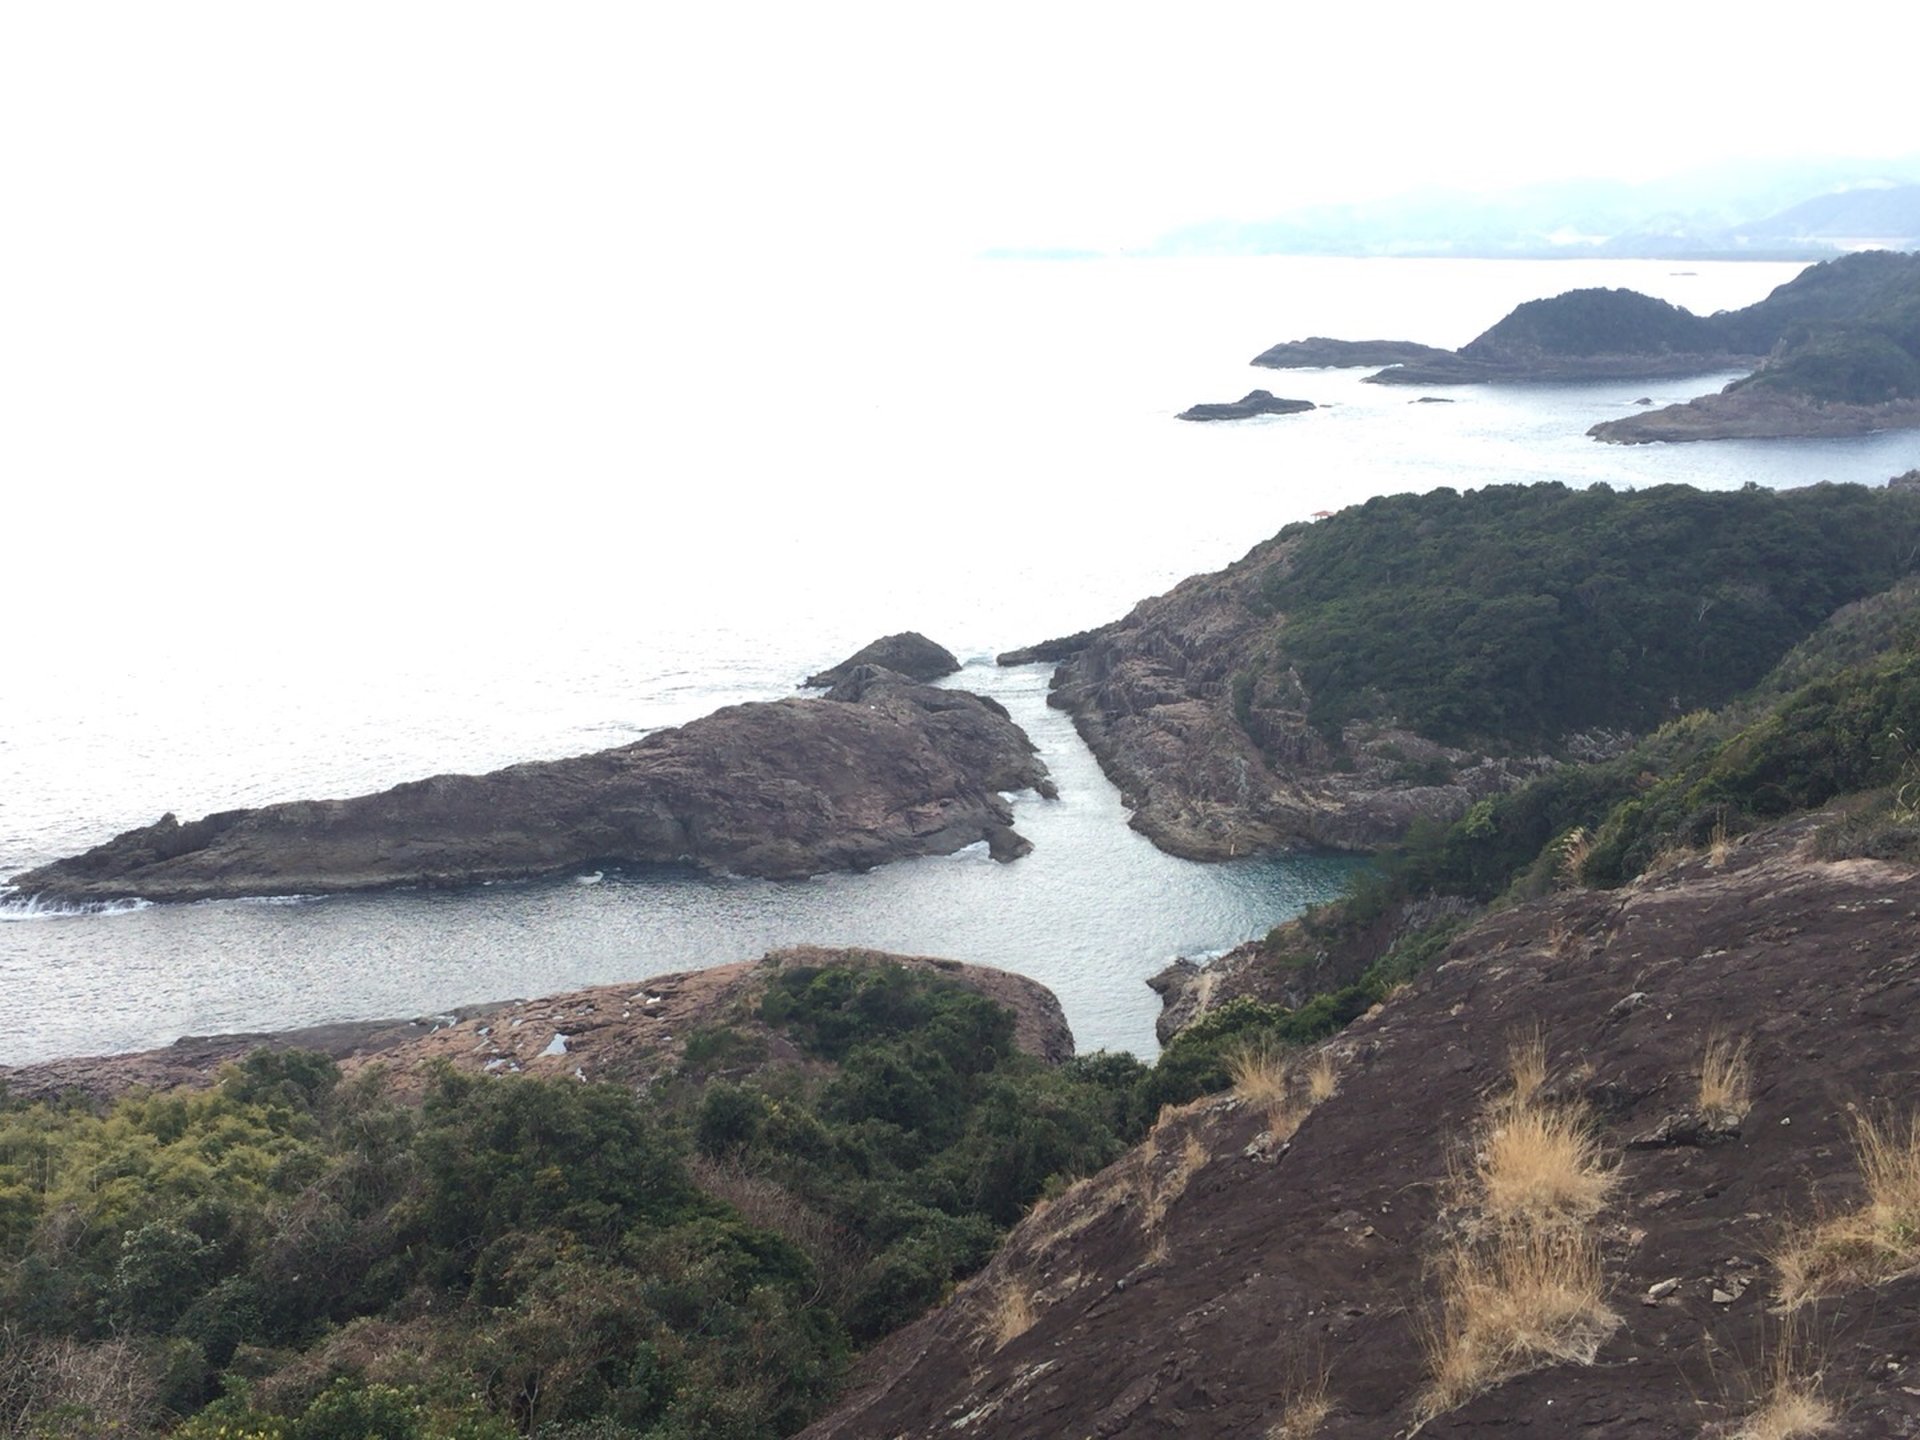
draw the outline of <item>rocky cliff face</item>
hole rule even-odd
[[[1853,1140],[1859,1116],[1891,1116],[1898,1136],[1920,1087],[1920,877],[1910,865],[1812,859],[1800,821],[1678,863],[1618,892],[1572,892],[1490,916],[1456,939],[1438,968],[1325,1046],[1326,1065],[1273,1098],[1225,1095],[1165,1116],[1148,1144],[1028,1217],[988,1268],[941,1309],[867,1355],[850,1398],[805,1434],[813,1440],[939,1435],[1041,1440],[1063,1435],[1361,1437],[1469,1433],[1618,1440],[1814,1431],[1742,1430],[1784,1388],[1812,1388],[1848,1436],[1920,1434],[1920,1275],[1893,1264],[1880,1277],[1836,1282],[1786,1316],[1787,1281],[1774,1262],[1797,1224],[1856,1211],[1865,1197]],[[1512,1055],[1537,1033],[1545,1066],[1527,1113],[1567,1116],[1598,1139],[1598,1198],[1568,1220],[1563,1244],[1598,1260],[1591,1287],[1562,1331],[1549,1322],[1509,1350],[1487,1329],[1480,1380],[1435,1395],[1434,1346],[1460,1334],[1459,1277],[1487,1282],[1484,1300],[1518,1293],[1471,1257],[1497,1253],[1505,1226],[1479,1182],[1520,1089]],[[1702,1080],[1715,1039],[1747,1044],[1745,1093],[1707,1115]]]
[[[1337,748],[1307,724],[1305,691],[1291,672],[1276,677],[1253,663],[1270,648],[1274,617],[1260,604],[1261,582],[1271,569],[1289,564],[1291,541],[1266,541],[1227,570],[1187,580],[1165,595],[1142,602],[1127,617],[1102,629],[1002,656],[1002,664],[1065,654],[1055,673],[1051,703],[1068,711],[1105,771],[1127,798],[1132,825],[1165,851],[1188,858],[1214,860],[1284,848],[1368,849],[1393,842],[1421,815],[1450,821],[1475,802],[1546,768],[1545,759],[1494,759],[1440,745],[1387,724],[1349,724]]]
[[[251,895],[336,892],[400,885],[444,886],[550,874],[598,863],[686,863],[753,876],[790,877],[838,869],[859,870],[909,856],[948,853],[984,840],[1001,860],[1027,853],[1001,792],[1052,788],[1033,745],[996,702],[963,692],[918,685],[890,672],[863,666],[823,698],[736,705],[628,746],[564,760],[515,765],[486,775],[443,775],[353,799],[298,802],[220,813],[183,825],[170,815],[87,852],[12,878],[18,890],[79,901],[126,896],[172,901]]]
[[[887,964],[934,972],[970,986],[1015,1014],[1015,1045],[1050,1064],[1072,1058],[1075,1045],[1057,998],[1040,983],[1009,972],[948,960],[806,946],[774,951],[759,960],[726,964],[539,998],[478,1005],[435,1019],[353,1022],[278,1032],[186,1038],[158,1051],[59,1060],[0,1070],[9,1094],[26,1101],[75,1093],[102,1100],[137,1086],[153,1089],[212,1084],[221,1069],[259,1048],[312,1050],[327,1054],[350,1069],[378,1060],[396,1077],[423,1075],[438,1063],[482,1073],[527,1073],[644,1085],[680,1064],[690,1033],[720,1023],[767,1044],[766,1064],[799,1063],[799,1052],[758,1019],[758,1006],[772,979],[787,969]]]

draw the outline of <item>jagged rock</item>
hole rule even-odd
[[[1053,789],[1033,744],[998,704],[963,691],[928,687],[876,669],[833,698],[736,705],[624,747],[568,759],[520,764],[483,775],[441,775],[354,799],[298,802],[225,812],[183,825],[173,816],[12,879],[20,892],[83,902],[134,895],[161,901],[358,890],[400,885],[447,886],[546,875],[605,864],[687,863],[744,875],[784,877],[867,868],[907,856],[949,853],[983,840],[1000,860],[1027,853],[1002,792]]]
[[[900,632],[873,641],[837,665],[808,677],[804,684],[808,688],[830,688],[854,670],[863,666],[879,666],[916,681],[927,682],[956,673],[961,669],[960,662],[951,652],[917,632]]]

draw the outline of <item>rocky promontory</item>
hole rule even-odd
[[[1075,1045],[1058,1000],[1043,984],[1010,972],[944,959],[806,946],[772,951],[759,960],[728,963],[534,999],[501,1001],[411,1020],[344,1022],[281,1031],[184,1038],[165,1048],[128,1054],[56,1060],[0,1070],[6,1093],[22,1101],[77,1094],[99,1101],[137,1087],[157,1090],[214,1083],[221,1069],[257,1049],[319,1051],[350,1070],[377,1060],[398,1076],[425,1074],[438,1064],[482,1073],[563,1076],[644,1086],[681,1063],[689,1034],[722,1023],[765,1044],[768,1063],[798,1063],[792,1044],[759,1019],[758,1004],[775,976],[795,968],[891,966],[930,971],[966,985],[1013,1012],[1015,1046],[1050,1064],[1072,1058]]]
[[[966,692],[921,685],[890,671],[863,665],[822,697],[736,705],[623,747],[566,759],[518,764],[483,775],[440,775],[353,799],[301,801],[218,813],[183,825],[172,814],[81,854],[12,877],[19,893],[81,902],[133,896],[158,901],[340,892],[397,886],[449,886],[550,875],[599,864],[684,864],[744,875],[785,879],[834,870],[860,870],[910,856],[949,853],[982,841],[1003,861],[1028,852],[1002,792],[1053,789],[1033,744],[996,702]]]
[[[1920,399],[1895,400],[1877,404],[1826,402],[1780,390],[1745,388],[1701,396],[1689,401],[1596,424],[1587,431],[1588,436],[1610,443],[1633,444],[1744,438],[1817,438],[1862,435],[1888,430],[1920,428]]]
[[[958,672],[962,665],[951,652],[919,633],[908,631],[885,636],[870,643],[838,664],[808,677],[804,683],[807,688],[830,688],[862,666],[877,666],[919,682],[930,682]]]
[[[1331,738],[1309,723],[1307,695],[1294,675],[1254,696],[1244,679],[1272,645],[1275,618],[1261,596],[1265,576],[1288,565],[1298,541],[1290,536],[1266,542],[1226,571],[1191,578],[1163,596],[1143,601],[1125,618],[1101,629],[1001,656],[1001,664],[1057,657],[1049,703],[1066,711],[1131,810],[1130,824],[1166,852],[1189,859],[1218,860],[1289,848],[1370,849],[1394,842],[1417,817],[1451,821],[1479,799],[1510,787],[1550,763],[1526,756],[1492,757],[1422,738],[1390,722],[1355,721]]]
[[[1266,415],[1282,415],[1311,411],[1317,407],[1310,401],[1277,397],[1265,389],[1256,389],[1249,392],[1238,401],[1197,404],[1178,414],[1176,418],[1189,421],[1220,421],[1246,419]]]

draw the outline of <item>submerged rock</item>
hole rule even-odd
[[[405,885],[448,886],[549,875],[606,864],[689,863],[713,870],[776,878],[867,868],[909,856],[950,853],[984,840],[1003,861],[1028,852],[1002,792],[1053,789],[1031,742],[1000,705],[967,692],[929,687],[876,667],[836,697],[736,705],[616,749],[561,760],[524,763],[481,775],[442,775],[347,800],[306,801],[224,812],[182,825],[172,814],[86,852],[14,877],[19,891],[81,902],[134,895],[157,901],[348,891]]]

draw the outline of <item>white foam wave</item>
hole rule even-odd
[[[150,908],[152,902],[137,898],[119,899],[110,901],[75,903],[48,899],[38,894],[30,896],[0,898],[0,922],[34,921],[124,914]]]

